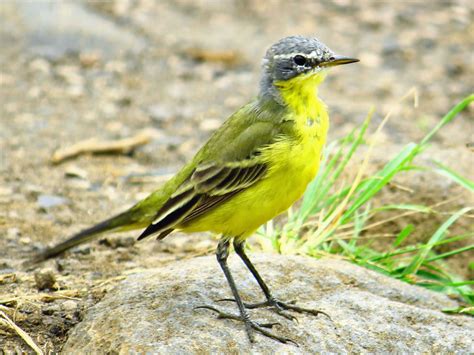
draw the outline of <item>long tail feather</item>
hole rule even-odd
[[[57,245],[54,246],[43,251],[34,258],[31,263],[34,264],[57,256],[74,247],[87,242],[97,237],[97,235],[115,230],[125,229],[137,229],[143,226],[138,225],[135,227],[130,224],[130,212],[127,211],[123,213],[99,223],[89,228],[83,230]]]

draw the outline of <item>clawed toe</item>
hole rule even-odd
[[[305,308],[294,305],[295,302],[291,302],[287,303],[276,300],[275,301],[276,305],[282,309],[294,311],[300,313],[305,313],[317,316],[320,314],[325,315],[329,319],[332,321],[331,317],[326,313],[323,311],[312,309]]]
[[[264,323],[259,323],[235,314],[224,312],[212,306],[204,305],[193,308],[196,309],[207,309],[217,313],[217,318],[222,319],[230,319],[245,322],[246,326],[247,333],[251,342],[254,342],[254,336],[253,331],[256,331],[263,335],[286,344],[290,343],[298,347],[298,344],[294,341],[292,339],[280,336],[268,331],[267,329],[272,329],[275,325],[282,325],[278,322]]]
[[[246,309],[252,309],[263,308],[267,307],[272,308],[278,315],[282,316],[287,319],[298,322],[296,317],[284,311],[293,311],[299,313],[305,313],[317,316],[320,314],[324,315],[332,321],[331,317],[326,313],[322,311],[318,310],[305,308],[301,307],[295,305],[297,301],[293,300],[286,302],[280,301],[273,298],[264,302],[252,303],[243,303]],[[235,300],[230,298],[218,299],[217,302],[235,302]]]
[[[202,305],[204,306],[198,306],[193,309],[207,309],[213,311],[217,313],[217,318],[222,319],[229,319],[241,321],[244,321],[242,317],[241,316],[225,312],[222,311],[212,306],[206,305]],[[277,325],[281,325],[282,324],[278,322],[262,323],[258,323],[254,322],[259,326],[265,328],[272,328]]]

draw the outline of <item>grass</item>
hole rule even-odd
[[[327,146],[318,175],[310,184],[300,204],[289,211],[286,223],[280,226],[271,221],[259,230],[264,248],[272,248],[281,253],[295,253],[318,257],[330,254],[339,256],[361,266],[374,270],[406,282],[455,296],[465,302],[466,306],[456,309],[444,310],[448,312],[474,314],[474,280],[465,280],[450,272],[445,260],[449,257],[474,249],[473,243],[460,248],[453,247],[454,243],[463,240],[472,240],[473,234],[467,233],[452,235],[449,230],[461,218],[473,218],[469,213],[473,208],[466,207],[449,214],[444,221],[424,243],[414,242],[410,240],[417,228],[424,227],[408,224],[397,233],[375,234],[375,230],[380,230],[390,222],[415,214],[436,214],[439,207],[452,202],[455,198],[429,206],[405,203],[386,205],[375,208],[377,194],[390,184],[396,186],[393,181],[394,177],[407,170],[433,171],[461,186],[469,192],[474,194],[474,182],[439,162],[433,162],[434,168],[421,167],[414,164],[414,159],[423,153],[436,133],[450,122],[474,100],[474,95],[470,95],[453,107],[419,143],[409,143],[403,148],[378,171],[366,177],[372,150],[378,146],[375,138],[390,117],[389,112],[373,135],[367,140],[367,134],[373,111],[369,113],[362,125],[343,138]],[[351,176],[346,170],[355,156],[364,156],[359,170],[351,182],[344,181],[344,177]],[[382,252],[370,245],[376,238],[391,238]],[[449,252],[440,253],[435,250],[441,246]],[[390,217],[385,217],[388,211],[392,211]]]

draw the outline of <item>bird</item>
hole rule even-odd
[[[286,210],[302,196],[307,186],[316,177],[329,126],[328,108],[319,97],[318,90],[331,67],[358,62],[356,58],[337,55],[317,38],[297,35],[282,38],[268,48],[261,64],[260,89],[258,95],[231,115],[212,135],[189,162],[162,186],[127,210],[78,233],[55,246],[45,249],[34,258],[35,263],[57,256],[75,246],[90,241],[102,233],[144,229],[137,240],[154,236],[160,241],[174,231],[189,233],[200,232],[211,232],[220,235],[216,251],[217,260],[224,274],[238,308],[239,315],[225,313],[212,306],[199,307],[218,312],[220,318],[229,318],[243,321],[250,342],[254,342],[256,333],[284,343],[295,343],[292,339],[275,334],[269,329],[275,324],[262,324],[251,319],[248,309],[266,307],[289,319],[296,319],[289,313],[292,311],[317,315],[325,312],[300,307],[291,302],[283,302],[275,297],[245,252],[245,242],[260,226]],[[227,262],[231,246],[257,281],[265,297],[265,302],[250,304],[243,302]]]

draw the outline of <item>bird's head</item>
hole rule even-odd
[[[270,94],[279,99],[279,88],[295,87],[295,85],[316,86],[323,81],[325,74],[327,68],[334,66],[358,62],[358,59],[347,57],[337,55],[324,44],[317,39],[300,36],[292,36],[281,39],[271,46],[268,50],[263,60],[262,69],[261,94],[265,95]]]

